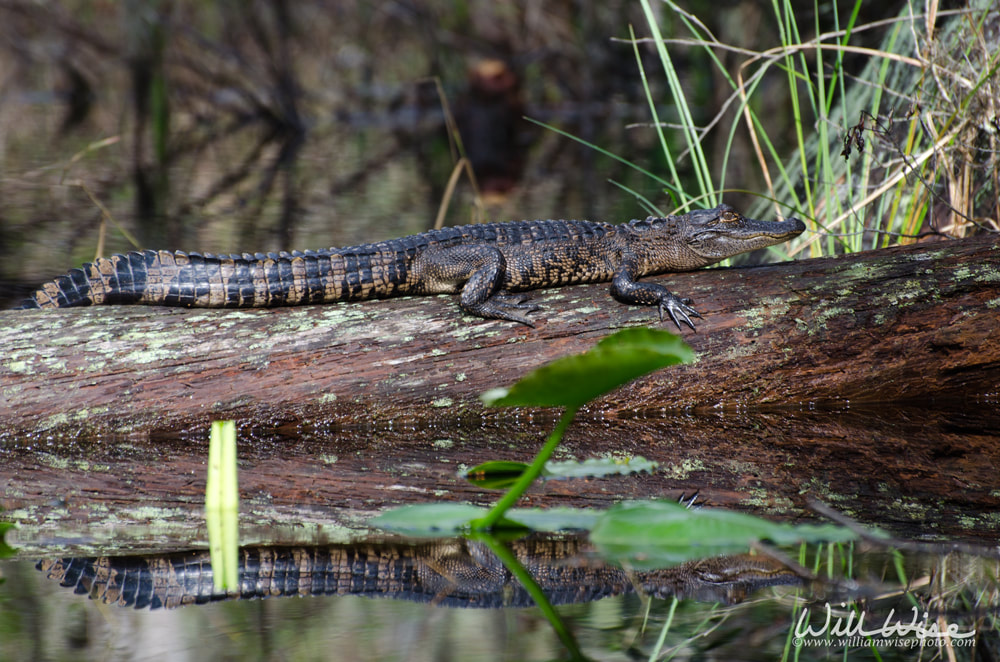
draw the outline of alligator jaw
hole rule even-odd
[[[800,219],[790,217],[782,221],[762,221],[743,216],[725,204],[713,209],[690,212],[690,229],[685,240],[690,249],[705,260],[716,262],[736,255],[785,242],[801,234],[807,228]]]

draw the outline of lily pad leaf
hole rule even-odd
[[[490,389],[479,397],[488,406],[578,407],[631,381],[665,366],[693,361],[694,355],[690,347],[674,334],[663,330],[646,328],[632,328],[620,331],[604,338],[588,351],[558,359],[533,371],[509,388]]]
[[[409,505],[390,510],[370,520],[369,524],[379,528],[412,536],[439,537],[465,533],[470,529],[473,522],[486,514],[487,509],[467,504],[439,503]],[[500,528],[510,531],[546,531],[589,530],[597,520],[601,513],[591,509],[554,508],[550,509],[511,509],[501,521]]]
[[[465,473],[465,478],[474,485],[488,489],[505,489],[513,485],[529,465],[523,462],[507,461],[488,461],[468,469]]]
[[[625,475],[644,472],[654,473],[659,464],[639,456],[627,458],[589,458],[583,461],[550,461],[545,464],[541,477],[545,479],[560,479],[597,478],[615,475]],[[512,461],[488,461],[471,468],[464,473],[466,480],[476,486],[488,489],[505,489],[513,485],[529,465],[525,463]]]
[[[591,533],[591,540],[604,557],[627,561],[635,567],[664,567],[699,558],[745,552],[752,543],[765,540],[778,544],[827,541],[840,542],[856,539],[856,534],[846,528],[834,525],[795,525],[771,522],[751,515],[719,509],[691,509],[672,501],[645,501],[620,504],[606,511],[596,523]]]
[[[646,459],[640,456],[636,456],[628,458],[589,458],[583,461],[551,461],[546,464],[543,476],[552,479],[593,478],[615,475],[625,475],[643,472],[653,473],[658,468],[658,463]]]
[[[587,508],[558,507],[543,509],[534,508],[512,509],[507,514],[508,518],[535,531],[555,532],[573,530],[591,530],[604,511]]]
[[[467,529],[470,522],[486,514],[487,509],[467,504],[444,503],[410,505],[392,509],[381,514],[369,521],[370,524],[383,529],[414,535],[424,535],[433,536],[457,533]]]

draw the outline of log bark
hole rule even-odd
[[[235,311],[124,307],[0,312],[0,420],[5,422],[1,434],[131,431],[201,427],[214,418],[236,418],[244,427],[277,428],[284,424],[392,425],[484,414],[476,396],[489,388],[509,384],[545,361],[586,349],[618,327],[660,323],[650,309],[620,305],[609,298],[607,284],[543,290],[532,294],[544,311],[535,314],[537,329],[462,316],[452,296],[427,297],[295,308]],[[908,246],[833,258],[813,259],[749,268],[707,270],[661,278],[674,292],[693,298],[703,316],[696,333],[683,334],[698,356],[695,364],[660,371],[590,406],[589,412],[614,417],[680,409],[834,404],[962,398],[996,403],[1000,372],[1000,248],[994,236]]]

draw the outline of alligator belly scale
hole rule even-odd
[[[659,306],[661,320],[665,311],[679,328],[682,323],[694,328],[689,316],[700,317],[688,299],[679,298],[662,285],[637,281],[643,276],[693,270],[741,253],[783,242],[801,233],[806,226],[796,218],[766,223],[745,217],[726,205],[676,216],[654,217],[618,225],[585,221],[539,220],[450,227],[387,241],[316,251],[221,255],[146,250],[99,259],[41,286],[20,308],[54,308],[103,304],[141,304],[214,308],[249,308],[315,304],[414,295],[459,293],[461,310],[483,318],[509,320],[533,326],[526,314],[539,309],[518,292],[548,287],[611,281],[611,295],[622,303]]]

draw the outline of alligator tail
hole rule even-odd
[[[358,252],[316,251],[221,255],[147,250],[98,259],[43,285],[20,305],[20,309],[72,307],[105,304],[143,304],[211,308],[239,308],[285,306],[376,298],[402,293],[400,284],[405,281],[405,264],[382,253]]]

